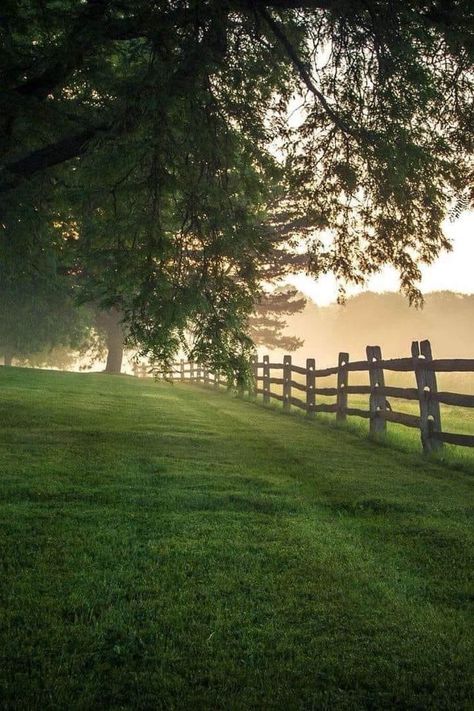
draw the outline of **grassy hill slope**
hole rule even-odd
[[[0,704],[1,708],[240,709],[474,708],[473,476],[424,461],[422,457],[380,447],[346,432],[282,414],[201,389],[118,377],[0,369],[0,560]]]

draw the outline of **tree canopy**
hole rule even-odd
[[[163,0],[153,3],[143,0],[5,0],[0,16],[1,139],[0,204],[4,240],[15,245],[26,232],[49,251],[55,229],[64,237],[59,249],[68,253],[68,272],[80,276],[84,298],[121,310],[130,325],[129,336],[154,358],[168,359],[190,333],[194,355],[236,368],[252,347],[244,331],[262,279],[261,269],[274,247],[272,226],[283,224],[288,239],[307,239],[308,268],[316,275],[332,270],[340,279],[360,283],[386,263],[399,269],[402,289],[416,301],[420,262],[431,262],[442,248],[450,248],[440,228],[447,213],[469,203],[472,188],[474,8],[467,0],[301,0]]]

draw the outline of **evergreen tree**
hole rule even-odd
[[[256,311],[249,317],[249,335],[255,345],[292,352],[303,346],[304,342],[302,338],[288,335],[284,333],[288,318],[303,311],[307,300],[295,289],[281,288],[269,293],[264,293],[257,303]]]

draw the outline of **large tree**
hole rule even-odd
[[[26,217],[46,250],[50,224],[62,222],[71,233],[77,227],[82,246],[88,241],[86,273],[101,270],[101,304],[121,309],[130,324],[130,335],[154,357],[168,358],[186,334],[192,333],[197,356],[225,359],[235,368],[250,349],[243,332],[258,291],[257,264],[269,252],[262,223],[271,224],[277,177],[289,229],[308,238],[310,267],[315,274],[332,271],[343,280],[361,281],[386,263],[399,269],[403,290],[416,300],[420,262],[430,262],[447,243],[439,225],[454,200],[468,201],[472,178],[473,6],[468,1],[342,0],[164,0],[154,3],[143,0],[64,0],[46,3],[5,1],[0,19],[2,87],[0,96],[3,166],[0,178],[2,224],[8,240],[15,241]],[[287,116],[291,102],[300,104],[295,121]],[[277,175],[272,157],[276,153],[285,168]]]

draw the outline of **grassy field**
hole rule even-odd
[[[354,434],[190,386],[161,384],[124,377],[0,369],[1,440],[0,555],[0,707],[7,709],[474,709],[474,476],[411,453],[383,447]]]

